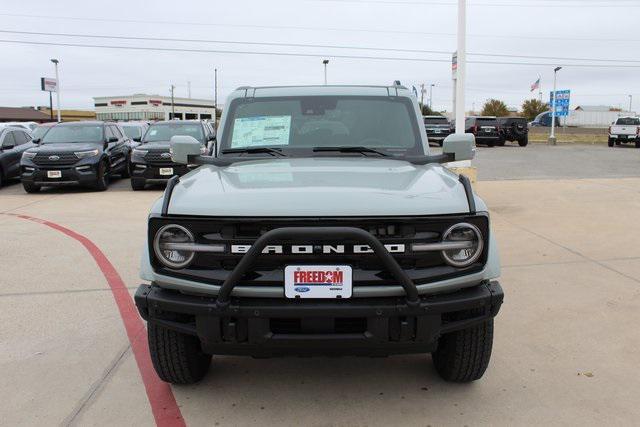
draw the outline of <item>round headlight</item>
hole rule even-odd
[[[155,236],[153,246],[155,254],[162,263],[168,267],[174,269],[180,269],[185,267],[190,264],[196,253],[184,250],[184,244],[190,244],[195,242],[194,236],[189,230],[182,226],[173,224],[168,224],[159,229]]]
[[[484,244],[481,232],[476,226],[468,223],[459,223],[449,228],[443,235],[442,243],[451,243],[452,249],[443,250],[441,253],[446,262],[450,265],[459,268],[466,267],[476,262],[481,255],[483,250]]]

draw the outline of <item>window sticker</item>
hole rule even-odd
[[[240,118],[234,120],[233,134],[231,144],[231,148],[242,148],[260,146],[288,145],[289,141],[291,124],[291,115],[285,116],[263,116]]]

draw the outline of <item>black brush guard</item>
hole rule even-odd
[[[384,267],[398,282],[403,288],[406,294],[407,305],[416,306],[419,302],[419,295],[416,286],[379,240],[366,230],[353,227],[284,227],[271,230],[259,237],[240,261],[221,286],[218,294],[216,303],[218,307],[223,308],[229,305],[232,291],[251,268],[266,246],[274,242],[306,240],[328,240],[335,241],[339,239],[351,239],[369,245]]]

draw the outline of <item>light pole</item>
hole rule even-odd
[[[433,112],[433,87],[436,85],[434,84],[430,84],[429,101],[429,107]]]
[[[457,75],[455,91],[455,134],[465,134],[465,89],[466,67],[466,0],[458,0],[458,12],[457,35]]]
[[[172,112],[171,115],[172,115],[171,119],[174,120],[175,118],[174,98],[174,93],[175,85],[172,84],[170,89],[171,93],[171,108]]]
[[[631,95],[628,95],[629,99],[629,113],[631,113],[632,109],[632,103],[633,95],[629,94]]]
[[[552,145],[556,145],[555,129],[556,115],[557,93],[556,94],[557,82],[557,72],[563,68],[561,67],[556,67],[554,70],[554,79],[553,90],[552,107],[552,115],[551,132],[548,143]]]
[[[327,65],[329,62],[328,58],[323,60],[324,68],[324,85],[327,85]]]
[[[217,68],[215,68],[214,71],[214,122],[217,123],[217,75]]]
[[[57,122],[61,122],[60,96],[60,86],[61,88],[59,76],[58,65],[59,61],[58,60],[54,58],[55,59],[51,59],[51,61],[54,65],[55,70],[56,86],[56,95],[57,117]]]

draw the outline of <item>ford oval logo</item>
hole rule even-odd
[[[61,158],[57,155],[52,155],[47,158],[52,161],[56,161],[60,159]]]
[[[295,287],[294,289],[296,292],[303,293],[310,291],[310,288],[306,287],[302,287],[298,286],[300,287]]]
[[[161,157],[164,158],[170,158],[171,156],[172,155],[168,152],[165,152],[161,154]]]

